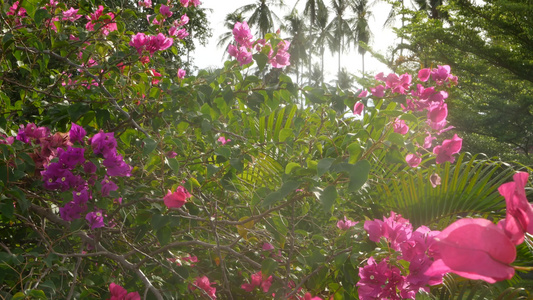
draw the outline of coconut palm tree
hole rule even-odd
[[[328,25],[329,15],[329,11],[325,5],[319,9],[316,19],[314,29],[314,34],[312,40],[315,45],[318,45],[318,49],[321,60],[321,69],[322,78],[324,78],[324,54],[327,45],[332,51],[336,48],[336,41],[332,29],[333,25],[331,24]]]
[[[293,11],[291,14],[285,17],[286,23],[287,24],[282,27],[287,30],[290,36],[287,38],[291,43],[289,50],[290,55],[291,53],[291,68],[294,68],[297,77],[296,81],[300,84],[300,69],[309,58],[308,54],[306,53],[308,41],[307,42],[308,35],[307,37],[305,33],[307,29],[305,25],[304,21],[297,13],[297,11]]]
[[[251,27],[257,28],[257,33],[260,37],[264,37],[268,32],[274,31],[276,25],[280,26],[282,23],[281,19],[271,10],[270,6],[277,6],[281,8],[285,6],[283,1],[265,0],[257,0],[256,2],[251,4],[245,5],[239,8],[234,12],[239,13],[245,15],[249,15],[247,22]]]
[[[332,8],[335,15],[329,26],[331,28],[334,37],[337,42],[337,44],[334,50],[338,53],[338,72],[341,73],[341,55],[346,47],[345,40],[348,36],[351,31],[350,25],[350,21],[347,17],[348,9],[353,0],[332,0],[331,3]]]
[[[355,14],[354,22],[352,26],[353,35],[350,37],[354,40],[358,47],[358,52],[362,57],[362,72],[364,77],[364,56],[367,50],[362,45],[363,42],[366,46],[368,44],[372,36],[369,25],[368,21],[372,14],[370,10],[370,6],[367,0],[355,0],[352,4],[352,8]]]

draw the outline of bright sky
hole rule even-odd
[[[231,1],[215,0],[202,0],[202,7],[213,10],[206,13],[210,21],[213,35],[206,46],[199,46],[195,54],[195,63],[201,69],[211,67],[218,68],[222,67],[223,63],[222,58],[224,50],[216,47],[219,36],[227,30],[224,27],[224,19],[226,15],[245,5],[253,3],[258,0],[235,0]],[[374,50],[384,55],[387,53],[387,48],[391,46],[396,40],[396,36],[391,29],[384,29],[383,25],[390,11],[390,5],[382,2],[378,2],[371,8],[372,16],[370,19],[370,26],[373,36],[370,45]],[[349,53],[345,53],[341,58],[341,63],[351,74],[360,75],[361,69],[361,57],[353,47]],[[333,80],[336,76],[338,64],[337,55],[326,52],[325,59],[326,77],[326,81]],[[368,53],[365,57],[365,70],[370,74],[376,74],[383,71],[387,72],[387,67],[371,57]],[[299,14],[303,12],[303,6],[306,0],[300,0],[298,7]],[[297,0],[290,0],[286,2],[291,9],[295,4]],[[281,18],[289,12],[284,12],[277,15]]]

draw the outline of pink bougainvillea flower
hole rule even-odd
[[[247,22],[236,22],[233,29],[233,34],[234,38],[237,42],[239,45],[244,46],[248,48],[251,48],[253,37],[253,36]]]
[[[303,300],[322,300],[322,298],[318,297],[314,297],[308,292],[306,293],[305,294]]]
[[[344,216],[344,220],[339,220],[337,223],[337,227],[342,230],[347,230],[352,227],[359,223],[358,221],[353,221],[346,218],[348,217]]]
[[[273,245],[269,243],[267,243],[265,242],[262,247],[262,250],[265,251],[270,251],[275,249]]]
[[[79,9],[74,9],[72,6],[70,9],[64,12],[63,11],[63,16],[62,20],[67,20],[73,22],[81,18],[83,16],[78,14]]]
[[[439,185],[441,184],[441,179],[439,175],[435,173],[430,176],[430,183],[432,186],[434,188]]]
[[[175,192],[171,192],[169,189],[167,195],[165,195],[164,200],[165,205],[169,208],[179,208],[183,206],[188,198],[192,197],[192,195],[182,186],[178,186],[178,187]]]
[[[517,245],[521,244],[524,240],[525,231],[533,235],[533,206],[528,201],[525,192],[525,186],[528,180],[528,173],[520,172],[513,176],[514,181],[502,184],[498,189],[499,193],[505,198],[507,207],[506,214],[506,218],[498,224],[504,231],[514,244]]]
[[[358,287],[359,299],[363,300],[382,299],[401,299],[397,293],[397,291],[404,285],[404,279],[397,267],[390,265],[387,260],[383,260],[378,264],[373,257],[370,257],[366,266],[359,269],[360,280],[357,284]]]
[[[181,3],[183,7],[187,7],[191,6],[195,7],[201,4],[200,0],[180,0]]]
[[[426,68],[419,70],[418,75],[419,80],[423,82],[426,82],[429,78],[431,74],[431,70],[432,69]]]
[[[118,188],[118,186],[105,175],[104,179],[101,182],[101,193],[103,197],[109,196],[110,192],[112,191],[116,191]]]
[[[370,89],[371,92],[373,96],[380,98],[384,96],[384,92],[385,88],[383,85],[379,85],[375,87]]]
[[[375,80],[379,81],[383,81],[385,80],[384,75],[384,73],[382,72],[379,73],[374,76]]]
[[[152,54],[156,52],[157,51],[162,51],[167,49],[171,47],[173,43],[173,39],[165,37],[166,36],[161,33],[157,34],[159,35],[149,37],[148,42],[146,46],[146,50],[147,50]]]
[[[430,134],[432,133],[427,132],[428,136],[425,137],[423,147],[424,148],[426,149],[431,148],[433,140],[437,139]]]
[[[261,271],[251,275],[251,278],[250,283],[246,283],[241,285],[241,288],[248,292],[252,292],[256,287],[260,287],[263,291],[263,292],[267,293],[270,288],[271,287],[273,278],[274,277],[270,276],[266,279],[264,279]]]
[[[185,25],[189,23],[190,19],[187,15],[188,14],[183,14],[180,18],[179,20],[175,20],[173,23],[174,26],[176,27],[180,27]]]
[[[159,13],[168,18],[172,16],[174,14],[172,13],[174,12],[170,11],[170,7],[166,5],[162,4],[160,8]]]
[[[145,47],[148,42],[148,38],[144,33],[140,32],[130,38],[131,39],[129,45],[135,47],[139,55],[141,55]]]
[[[394,128],[394,132],[404,135],[409,131],[409,128],[405,122],[406,121],[397,118],[394,123],[393,126]]]
[[[138,4],[139,6],[147,8],[151,8],[152,4],[152,1],[150,0],[141,0],[143,1],[139,1]]]
[[[364,90],[363,90],[359,93],[358,98],[362,98],[367,96],[368,95],[368,91]]]
[[[372,221],[370,220],[365,221],[364,228],[367,232],[371,241],[378,242],[380,241],[381,237],[383,237],[390,243],[391,247],[395,250],[400,250],[400,244],[404,242],[409,239],[412,233],[412,226],[408,220],[395,213],[391,211],[389,218],[383,217],[383,221],[376,219]]]
[[[180,68],[179,68],[177,72],[177,75],[179,79],[183,79],[186,75],[186,71]]]
[[[195,290],[196,288],[197,287],[203,290],[207,293],[207,295],[213,299],[216,299],[216,288],[211,286],[212,285],[216,283],[214,282],[210,282],[207,276],[201,276],[203,277],[198,277],[195,279],[194,286],[191,287],[192,290]]]
[[[361,102],[357,102],[357,104],[356,102],[354,106],[353,113],[355,115],[361,115],[364,108],[364,104]]]
[[[433,123],[439,123],[445,120],[448,114],[447,105],[446,103],[437,103],[430,105],[428,109],[427,118]]]
[[[217,141],[221,143],[223,145],[224,145],[229,142],[231,141],[231,139],[227,139],[223,136],[220,136]]]
[[[288,51],[291,42],[283,40],[278,43],[277,48],[278,48],[277,52],[275,56],[273,56],[269,53],[270,64],[275,68],[280,68],[291,65],[290,64],[290,55]]]
[[[417,154],[408,154],[406,157],[406,162],[407,162],[409,166],[414,168],[418,166],[421,162],[421,157]]]
[[[141,298],[138,292],[132,292],[128,293],[127,290],[120,286],[114,283],[111,283],[109,287],[110,292],[111,296],[112,297],[107,300],[141,300]]]
[[[438,85],[442,84],[442,82],[448,79],[451,71],[451,69],[449,65],[443,65],[445,66],[438,65],[438,67],[437,68],[432,70],[431,72],[431,76],[432,80],[436,81]]]
[[[435,239],[435,244],[438,249],[440,258],[434,261],[430,268],[424,273],[429,276],[451,272],[466,278],[477,280],[482,280],[492,283],[512,278],[514,274],[514,268],[509,265],[516,259],[516,250],[515,246],[503,230],[488,220],[479,218],[475,219],[468,219],[464,218],[455,222],[442,231]]]
[[[436,163],[439,164],[449,161],[451,163],[455,162],[455,158],[451,155],[456,154],[461,150],[462,144],[462,139],[455,134],[451,140],[444,140],[442,145],[434,147],[433,153],[437,155],[436,159]]]
[[[247,50],[248,49],[243,46],[240,47],[236,57],[237,61],[239,61],[240,66],[242,66],[248,64],[252,62],[252,53]]]

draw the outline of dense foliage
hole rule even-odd
[[[427,298],[460,296],[468,289],[472,298],[477,291],[490,298],[528,296],[527,292],[511,286],[520,282],[515,270],[528,270],[531,262],[528,233],[533,233],[533,208],[526,199],[527,172],[517,173],[505,163],[461,155],[462,138],[449,132],[447,99],[459,80],[446,65],[423,69],[415,74],[377,74],[367,89],[354,93],[334,87],[299,87],[282,70],[290,64],[290,43],[273,34],[254,38],[246,23],[235,23],[229,54],[236,58],[214,72],[200,71],[194,77],[169,62],[170,52],[177,56],[188,20],[183,14],[171,22],[166,19],[185,8],[195,10],[198,0],[182,0],[172,6],[147,0],[138,3],[156,13],[145,22],[160,22],[143,32],[129,31],[126,23],[139,17],[136,9],[117,10],[103,5],[68,6],[64,3],[34,0],[3,4],[1,41],[0,190],[0,297],[7,299],[99,298],[112,299],[248,299],[322,299]],[[253,75],[255,69],[265,74],[264,78]],[[484,282],[467,281],[453,274]]]

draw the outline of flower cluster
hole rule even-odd
[[[212,299],[216,299],[217,297],[215,293],[216,293],[216,288],[211,286],[212,285],[216,283],[214,282],[210,282],[210,281],[207,276],[203,276],[201,277],[197,277],[194,282],[194,285],[191,286],[191,290],[195,290],[197,288],[201,289]]]
[[[175,192],[171,192],[169,189],[168,192],[164,197],[164,203],[169,209],[172,208],[179,208],[183,206],[188,198],[192,197],[190,193],[182,186],[178,186]]]
[[[167,49],[173,45],[173,39],[165,37],[166,36],[161,33],[154,36],[150,36],[143,33],[138,33],[131,38],[129,45],[135,48],[140,56],[141,56],[144,51],[148,51],[151,55],[157,51],[162,51]]]
[[[107,35],[111,32],[117,30],[117,26],[114,20],[115,17],[113,13],[107,13],[105,18],[100,18],[104,15],[103,12],[104,8],[101,4],[96,11],[88,16],[86,16],[88,22],[86,25],[86,31],[95,31],[94,25],[98,24],[102,24],[100,30],[101,28],[103,35]]]
[[[248,292],[252,292],[255,288],[261,288],[264,293],[268,292],[272,283],[273,278],[270,275],[269,277],[264,279],[261,271],[251,275],[251,278],[250,283],[245,283],[241,285],[241,288]]]
[[[141,298],[138,292],[132,292],[128,293],[126,289],[125,289],[121,286],[114,283],[110,283],[109,289],[111,296],[112,297],[107,300],[140,300]]]
[[[277,43],[275,51],[272,46],[272,45],[263,39],[253,41],[253,36],[247,23],[245,22],[238,22],[234,25],[233,34],[234,38],[237,43],[237,46],[232,44],[228,46],[228,52],[230,56],[235,57],[241,66],[248,64],[252,62],[252,53],[253,49],[259,52],[264,52],[267,54],[269,63],[275,68],[281,68],[290,65],[290,55],[288,52],[290,45],[289,41],[282,40]]]
[[[408,276],[402,274],[407,272],[403,267],[392,264],[390,259],[386,258],[377,263],[374,257],[370,257],[366,266],[360,268],[359,273],[361,279],[358,283],[360,299],[415,299],[417,293],[421,290],[429,291],[428,286],[436,285],[441,283],[443,274],[426,275],[426,272],[438,256],[434,245],[435,236],[440,232],[432,231],[423,225],[414,231],[408,220],[391,211],[390,217],[380,220],[366,221],[364,227],[368,234],[371,241],[378,242],[383,238],[398,258],[409,263]]]
[[[382,73],[376,74],[375,79],[382,83],[369,89],[369,91],[364,90],[357,96],[360,98],[367,97],[370,91],[373,97],[382,98],[388,93],[392,96],[402,95],[406,96],[406,102],[402,107],[404,111],[421,112],[426,111],[427,120],[426,122],[429,129],[438,135],[453,128],[452,126],[446,127],[448,111],[445,101],[449,95],[444,89],[453,85],[457,85],[457,77],[450,73],[451,69],[446,65],[433,69],[421,69],[418,73],[418,78],[419,82],[414,88],[412,76],[407,73],[400,75],[391,73],[386,76]],[[462,146],[462,139],[455,135],[452,139],[443,141],[442,144],[434,147],[432,152],[436,155],[436,163],[440,164],[448,161],[453,163],[456,159],[453,155],[458,153]],[[404,135],[409,132],[409,127],[404,120],[396,119],[393,124],[394,132]],[[419,152],[411,153],[406,156],[406,161],[411,167],[415,167],[419,165],[421,161],[421,157]],[[433,140],[436,139],[428,130],[422,148],[427,149],[432,148]],[[360,115],[364,106],[361,102],[357,102],[354,107],[354,115]],[[430,78],[435,84],[435,86],[425,87],[422,83],[430,82]]]

